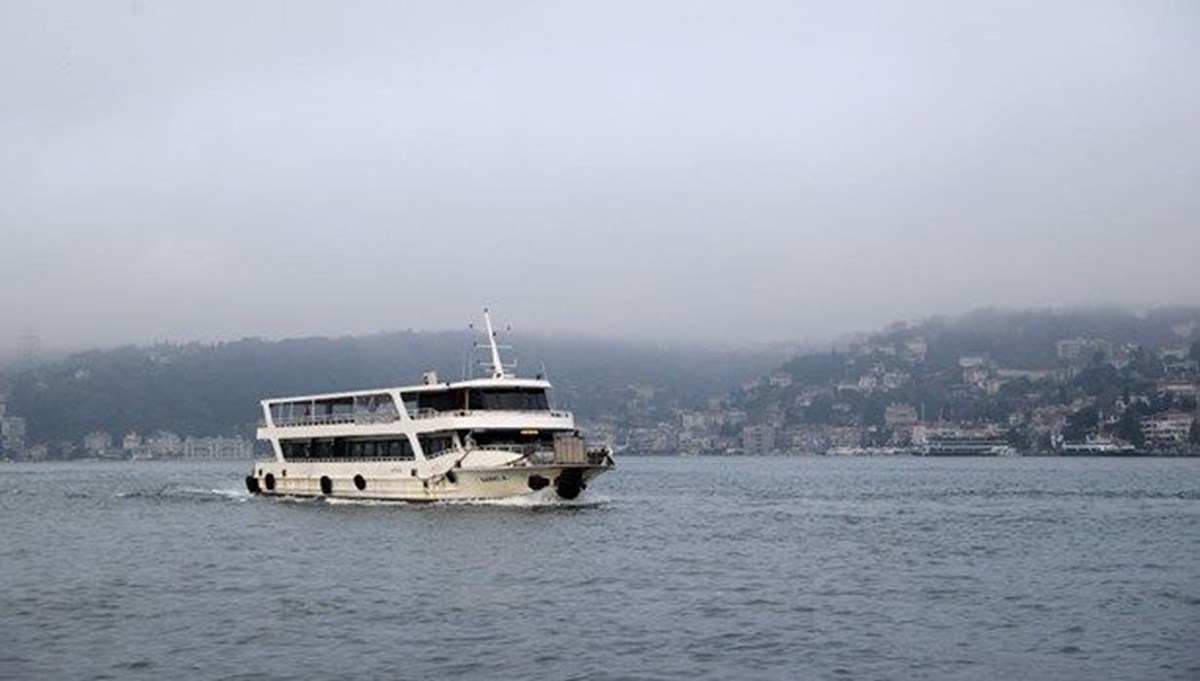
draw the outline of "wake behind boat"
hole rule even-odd
[[[576,499],[591,479],[615,466],[609,448],[589,449],[575,425],[573,414],[550,407],[548,394],[552,386],[548,380],[518,378],[503,366],[488,310],[483,311],[490,353],[489,377],[442,383],[435,372],[426,372],[420,385],[348,392],[264,399],[261,403],[263,422],[257,430],[258,439],[270,442],[274,458],[256,463],[245,484],[250,491],[261,495],[419,501],[507,498],[536,493],[549,487],[562,499]]]

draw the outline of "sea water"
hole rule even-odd
[[[294,501],[250,497],[242,486],[249,462],[0,464],[0,679],[283,679],[304,678],[793,679],[1200,678],[1200,459],[657,458],[624,457],[574,504],[532,502],[413,504]]]

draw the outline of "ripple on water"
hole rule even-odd
[[[1186,461],[1073,462],[1026,460],[1004,462],[703,459],[632,459],[573,502],[443,502],[432,504],[257,498],[241,489],[243,463],[62,466],[15,468],[0,497],[3,514],[0,674],[21,678],[158,678],[166,671],[196,678],[452,676],[466,678],[1146,678],[1196,678],[1200,663],[1194,644],[1200,605],[1196,531],[1200,526],[1200,466]]]

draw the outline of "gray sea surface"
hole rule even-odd
[[[0,464],[0,679],[544,678],[549,679],[1200,679],[1200,459],[663,458],[625,457],[575,504],[362,504],[253,498],[242,487],[250,462]]]

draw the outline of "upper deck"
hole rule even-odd
[[[448,383],[269,398],[261,402],[266,426],[321,425],[344,423],[376,423],[401,420],[401,413],[411,419],[420,419],[449,414],[464,415],[473,412],[510,412],[567,414],[551,409],[547,395],[550,384],[543,380],[511,379],[478,379]]]
[[[456,390],[493,388],[549,391],[553,384],[543,379],[504,378],[481,378],[453,382],[429,383],[406,386],[388,387],[350,391],[322,393],[269,398],[260,401],[265,405],[304,402],[323,402],[353,400],[384,394],[418,395],[425,393],[438,393]]]
[[[485,311],[492,354],[490,376],[442,383],[433,372],[426,373],[423,383],[414,385],[269,398],[261,401],[262,415],[259,437],[284,437],[278,429],[289,429],[287,436],[326,436],[334,426],[351,426],[353,431],[361,433],[361,426],[379,432],[395,431],[398,423],[406,425],[406,430],[430,430],[440,428],[507,428],[556,429],[573,427],[572,413],[551,409],[548,396],[552,384],[540,376],[532,379],[515,377],[501,366],[494,333]]]

